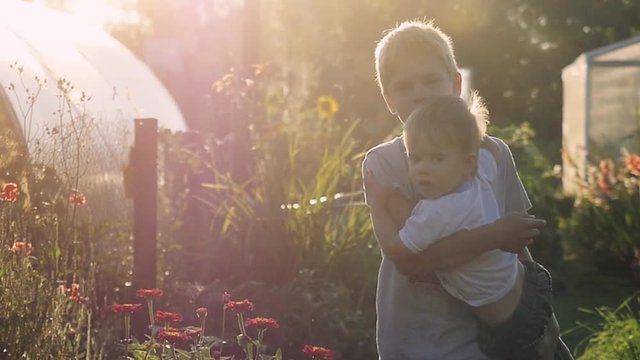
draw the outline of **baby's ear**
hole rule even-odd
[[[467,163],[469,176],[470,175],[471,176],[476,175],[478,166],[477,155],[472,153],[468,155],[466,163]]]

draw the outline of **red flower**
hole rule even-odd
[[[161,341],[167,341],[171,343],[176,343],[181,344],[189,342],[190,338],[186,333],[178,330],[172,329],[163,329],[158,332],[157,339]]]
[[[230,301],[224,304],[224,309],[238,312],[249,311],[253,311],[255,307],[253,303],[246,299],[245,299],[241,301]]]
[[[171,312],[168,312],[157,310],[154,317],[155,322],[161,323],[182,322],[184,317],[180,314]]]
[[[78,206],[84,205],[86,202],[86,197],[81,193],[77,190],[74,189],[69,197],[69,200],[71,204]]]
[[[163,291],[160,289],[155,288],[153,289],[140,289],[136,291],[136,297],[144,298],[148,298],[159,297],[163,295]]]
[[[2,187],[0,194],[0,200],[10,202],[16,202],[19,191],[17,184],[13,183],[5,183]]]
[[[260,330],[265,329],[274,329],[279,328],[279,325],[276,319],[268,318],[258,317],[256,318],[247,319],[245,323],[246,326],[251,328],[255,328]]]
[[[121,304],[115,303],[110,306],[112,307],[111,308],[112,312],[117,313],[131,314],[136,311],[140,309],[142,306],[142,304]]]
[[[627,169],[628,169],[631,174],[635,176],[640,177],[640,155],[636,154],[630,154],[625,160]]]
[[[305,345],[302,350],[304,354],[308,355],[315,359],[330,360],[334,360],[335,358],[334,352],[330,350],[323,347],[316,346],[310,345]]]
[[[31,254],[33,250],[33,247],[31,243],[23,242],[14,242],[14,243],[10,250],[15,253],[23,253],[27,255]]]

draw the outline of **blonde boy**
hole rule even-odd
[[[510,150],[504,142],[496,138],[484,138],[483,146],[491,151],[497,162],[497,176],[493,185],[500,219],[492,223],[467,231],[462,231],[435,242],[419,255],[390,254],[384,252],[378,275],[377,305],[377,342],[380,359],[385,360],[435,359],[442,360],[486,359],[477,345],[477,327],[473,312],[466,304],[448,294],[434,277],[431,282],[426,274],[457,267],[487,251],[498,249],[528,254],[525,247],[544,225],[544,221],[525,215],[531,204],[517,174]],[[403,123],[416,106],[427,97],[461,94],[461,82],[450,39],[430,22],[410,21],[399,25],[385,35],[378,43],[375,54],[377,79],[388,108]],[[396,187],[405,197],[390,197],[386,204],[388,212],[398,230],[403,226],[418,198],[409,178],[407,161],[402,136],[370,149],[363,163],[363,174],[371,173],[382,185]],[[422,281],[411,280],[416,274]],[[373,224],[379,220],[372,214]]]
[[[486,113],[477,95],[471,100],[476,113],[472,113],[463,99],[455,95],[428,98],[413,111],[404,126],[404,142],[408,158],[409,178],[420,199],[400,232],[390,218],[385,202],[395,190],[378,184],[372,176],[365,177],[365,186],[370,196],[369,205],[374,222],[375,234],[385,254],[404,256],[423,251],[439,239],[464,229],[473,229],[497,220],[500,216],[492,184],[497,175],[497,164],[492,154],[486,149],[479,149],[486,125]],[[492,249],[456,268],[436,273],[444,289],[453,296],[471,306],[481,325],[478,338],[481,350],[493,359],[518,360],[554,360],[554,352],[544,341],[552,315],[551,298],[551,278],[547,270],[533,261],[518,261],[516,254]]]

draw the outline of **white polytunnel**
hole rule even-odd
[[[78,189],[87,196],[87,207],[93,215],[112,214],[121,209],[124,202],[122,168],[128,161],[129,149],[133,142],[134,118],[156,118],[160,128],[176,131],[186,131],[185,120],[175,101],[160,81],[147,66],[123,45],[103,30],[69,14],[39,5],[17,0],[1,0],[0,8],[0,130],[11,129],[16,140],[25,144],[32,158],[44,162],[63,163],[64,168],[56,170],[78,175]],[[66,90],[72,109],[66,109],[59,85],[62,78],[74,87]],[[59,134],[69,128],[69,137],[80,134],[81,138],[75,143],[68,139],[62,141]],[[61,162],[56,157],[69,157]],[[84,127],[79,134],[79,123]]]

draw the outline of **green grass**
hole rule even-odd
[[[586,338],[593,333],[593,329],[598,329],[604,320],[592,312],[595,308],[606,306],[614,309],[639,290],[638,283],[631,278],[618,275],[612,275],[602,274],[592,265],[577,261],[566,262],[566,269],[560,279],[566,286],[565,290],[554,297],[553,305],[563,334],[563,338],[572,351],[578,356],[582,354],[586,345]]]

